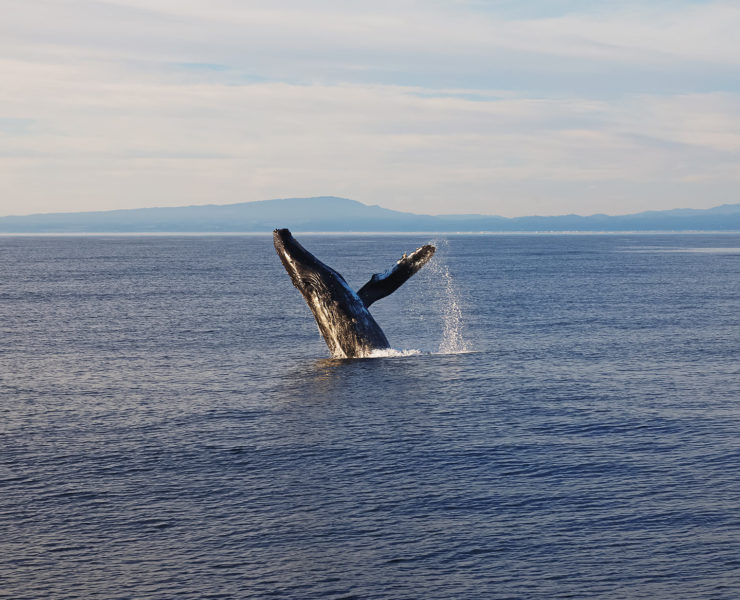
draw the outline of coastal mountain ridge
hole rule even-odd
[[[604,214],[512,217],[474,214],[428,215],[397,211],[333,196],[289,198],[236,203],[65,213],[54,213],[0,217],[0,233],[168,233],[183,232],[204,233],[269,232],[278,227],[287,227],[295,231],[354,232],[419,232],[423,231],[456,232],[661,231],[740,231],[740,204],[725,204],[708,209],[681,208],[612,216]]]

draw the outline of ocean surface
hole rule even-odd
[[[295,235],[299,241],[358,288],[402,255],[431,240],[440,247],[432,263],[371,310],[395,349],[370,359],[331,360],[308,308],[281,266],[269,236],[0,237],[0,599],[203,599],[207,598],[450,599],[487,598],[740,599],[740,235],[352,235]]]

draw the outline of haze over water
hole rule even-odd
[[[0,237],[0,436],[0,597],[113,599],[218,598],[685,598],[728,599],[740,596],[740,407],[740,235],[448,236],[432,262],[395,293],[371,307],[398,356],[332,361],[306,305],[284,271],[268,237]],[[355,289],[429,238],[417,236],[296,236],[301,243],[344,276]]]

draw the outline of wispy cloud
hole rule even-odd
[[[2,0],[7,17],[0,25],[0,75],[0,192],[4,213],[255,200],[269,197],[331,193],[396,208],[426,212],[483,212],[510,215],[538,212],[622,212],[679,205],[707,206],[731,200],[740,178],[740,97],[737,88],[740,57],[734,49],[740,10],[734,3],[692,2],[652,3],[570,2],[530,3],[526,14],[514,2],[265,2],[136,0],[99,2],[87,0],[21,2]]]

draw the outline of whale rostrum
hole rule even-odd
[[[320,332],[334,358],[354,358],[368,356],[373,350],[389,348],[388,340],[368,309],[371,304],[395,291],[431,259],[435,251],[435,246],[426,245],[403,257],[394,265],[382,273],[372,275],[369,281],[356,292],[349,287],[342,275],[319,260],[297,242],[288,229],[276,229],[273,233],[274,246],[295,287],[299,290],[313,313]]]

